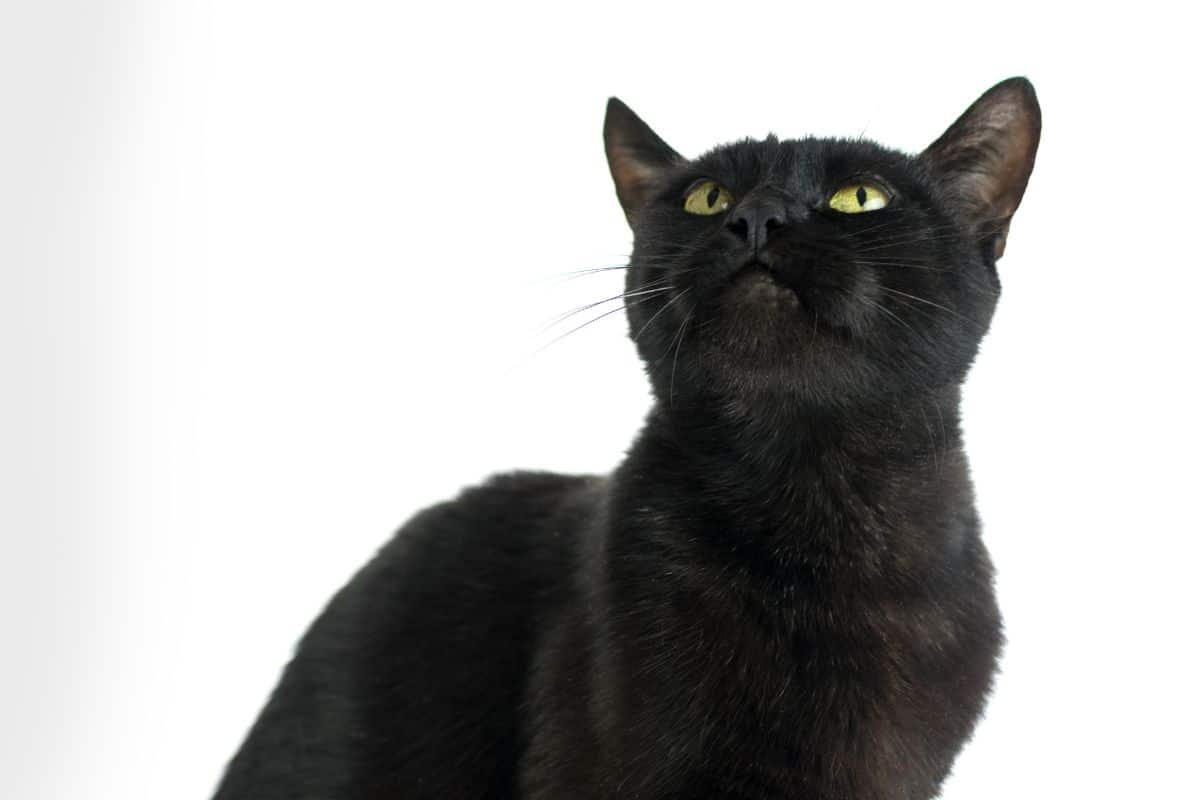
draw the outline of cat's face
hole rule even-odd
[[[789,395],[808,405],[843,407],[895,394],[937,388],[962,381],[990,319],[1000,290],[995,265],[1032,166],[1041,123],[1035,98],[1026,81],[1003,82],[981,98],[929,149],[915,158],[865,141],[815,139],[745,141],[717,148],[692,161],[678,156],[619,101],[610,102],[605,139],[618,193],[636,237],[627,280],[629,327],[661,401],[674,403],[699,396],[735,398],[758,392]]]

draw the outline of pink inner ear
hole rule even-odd
[[[976,119],[971,120],[968,133],[959,145],[964,161],[974,161],[976,165],[963,179],[975,183],[974,191],[982,207],[994,219],[1007,219],[1015,212],[1020,202],[1032,168],[1040,124],[1037,119],[1031,117],[1024,97],[1016,93],[1004,93],[981,105]]]
[[[1033,127],[1030,120],[1022,118],[1014,121],[1008,129],[1008,144],[1003,161],[993,179],[995,183],[993,205],[999,217],[1010,217],[1016,210],[1022,198],[1033,167],[1040,129]]]
[[[921,157],[949,190],[970,205],[970,213],[979,223],[992,225],[997,231],[996,258],[1003,254],[1009,220],[1020,203],[1033,167],[1040,134],[1040,110],[1030,85],[1022,79],[1011,79],[994,87],[977,100]]]
[[[618,191],[622,198],[622,202],[627,206],[639,204],[646,189],[655,177],[655,170],[638,161],[634,153],[626,148],[618,146],[610,151],[610,163],[614,180],[618,187]],[[630,202],[625,201],[627,196]]]
[[[681,160],[680,156],[628,107],[614,97],[609,100],[604,123],[604,138],[606,154],[619,199],[628,219],[632,220],[634,213],[646,202],[649,190],[657,179],[660,171]]]

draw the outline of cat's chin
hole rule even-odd
[[[795,288],[778,279],[764,268],[743,269],[714,299],[710,312],[718,343],[752,360],[778,361],[790,365],[817,349],[845,343],[849,333],[838,322],[839,315],[821,307],[820,298],[811,295],[821,290]]]
[[[783,283],[764,270],[753,269],[741,272],[714,297],[701,317],[705,320],[699,327],[700,362],[709,379],[720,385],[788,389],[815,396],[841,390],[842,376],[859,372],[865,365],[848,328],[840,324],[836,310],[823,310],[816,302],[822,298],[804,298],[802,292]]]
[[[803,313],[805,309],[796,291],[780,282],[764,269],[754,268],[741,271],[723,293],[721,302],[736,313],[761,314],[779,311],[795,313]]]

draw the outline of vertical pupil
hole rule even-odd
[[[714,186],[707,195],[707,204],[709,208],[712,208],[718,200],[720,193],[720,188]]]
[[[859,186],[859,187],[856,193],[856,198],[860,206],[865,206],[867,199],[867,193],[864,186]]]

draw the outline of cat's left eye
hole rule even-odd
[[[695,185],[687,194],[684,201],[684,210],[691,214],[704,215],[714,215],[726,211],[733,203],[732,194],[724,187],[712,180],[704,180]]]
[[[887,190],[876,184],[869,181],[858,180],[844,185],[837,190],[829,199],[828,204],[831,209],[843,213],[852,214],[872,211],[884,208],[889,204],[891,198]]]

